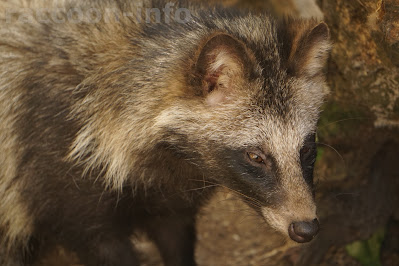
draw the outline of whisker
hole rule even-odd
[[[234,213],[239,212],[254,213],[254,216],[259,216],[247,205],[251,205],[251,202],[246,202],[247,206],[243,206],[239,204],[240,206],[241,207],[237,208],[237,203],[239,203],[243,204],[243,203],[242,199],[241,199],[236,196],[233,197],[225,199],[220,199],[207,206],[203,208],[204,210],[221,209],[224,211],[226,211]],[[227,202],[227,201],[231,202],[232,201],[234,202],[228,204],[232,204],[231,208],[230,209],[232,210],[229,210],[221,206],[218,206],[218,203],[221,204],[219,203],[223,204],[223,202]],[[260,206],[254,205],[251,206],[258,207]]]
[[[324,125],[320,125],[319,128],[323,128],[328,126],[342,122],[356,120],[372,120],[371,118],[363,117],[355,117],[351,118],[347,118],[338,120],[328,123]]]
[[[257,216],[256,216],[252,214],[245,214],[247,215],[243,215],[238,222],[239,226],[240,225],[242,224],[246,222],[244,221],[249,219],[250,221],[251,219],[253,220],[255,218],[259,218],[258,214]]]
[[[323,145],[332,149],[340,158],[344,164],[346,167],[346,165],[345,161],[343,157],[335,148],[330,145],[324,143],[318,142],[314,142],[317,144]]]
[[[184,190],[184,192],[194,191],[201,190],[207,188],[215,187],[219,186],[216,184],[212,184],[214,185],[205,185],[201,187],[190,189]]]
[[[336,193],[330,196],[333,198],[336,198],[340,196],[344,196],[348,195],[353,196],[360,196],[360,193],[358,192],[343,192],[339,193]]]
[[[219,184],[210,181],[204,180],[190,179],[188,180],[199,182],[203,182],[211,184],[227,189],[232,192],[243,197],[249,199],[252,203],[256,204],[252,206],[261,207],[262,205],[263,204],[259,201],[253,198],[235,190],[223,185]]]

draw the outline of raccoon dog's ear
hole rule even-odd
[[[288,71],[296,76],[306,76],[310,77],[321,74],[331,48],[329,29],[326,23],[322,22],[315,25],[315,23],[310,22],[302,24],[291,25],[293,31],[294,31],[291,42],[291,47],[288,62]]]
[[[211,37],[200,49],[194,66],[195,78],[197,84],[201,89],[201,94],[205,97],[206,103],[212,106],[220,104],[226,100],[237,85],[244,80],[248,68],[247,67],[250,61],[246,47],[243,43],[231,36],[223,33],[219,33]]]

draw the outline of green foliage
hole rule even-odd
[[[317,148],[317,153],[316,162],[319,162],[321,160],[324,153],[324,148],[320,147]]]
[[[346,250],[348,254],[356,259],[364,266],[381,266],[380,255],[381,246],[384,239],[385,233],[385,229],[383,228],[376,231],[369,239],[362,241],[356,241],[346,246]]]

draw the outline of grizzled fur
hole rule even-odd
[[[328,30],[326,24],[313,21],[293,21],[277,22],[265,15],[255,15],[219,9],[204,9],[180,3],[191,12],[190,22],[184,23],[171,19],[170,23],[144,23],[123,15],[123,11],[137,13],[137,1],[54,1],[21,1],[7,0],[0,3],[0,261],[4,265],[22,265],[31,263],[40,249],[56,242],[76,252],[85,265],[139,265],[129,238],[135,229],[144,230],[157,245],[167,265],[194,265],[195,216],[199,208],[209,197],[213,186],[222,185],[239,194],[274,227],[287,235],[287,229],[291,222],[316,219],[316,210],[312,194],[312,173],[315,156],[314,136],[320,107],[325,93],[322,70],[329,49]],[[34,16],[24,20],[27,11],[45,8],[56,10],[58,18],[65,18],[67,10],[74,6],[88,11],[91,7],[104,12],[109,8],[118,13],[107,21],[73,23],[67,19],[62,23],[39,20]],[[144,7],[164,8],[166,3],[145,1]]]

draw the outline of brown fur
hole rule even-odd
[[[226,186],[256,203],[256,209],[273,226],[286,234],[289,223],[316,218],[316,213],[311,184],[312,172],[306,172],[304,167],[313,168],[312,156],[305,160],[300,155],[307,137],[315,133],[320,106],[326,93],[322,70],[330,46],[327,25],[313,21],[289,21],[278,23],[266,15],[255,15],[220,9],[206,10],[182,3],[174,3],[174,8],[184,7],[191,11],[191,20],[184,24],[172,18],[170,23],[155,23],[158,18],[153,14],[151,23],[138,22],[125,14],[144,14],[145,7],[165,7],[165,2],[95,1],[9,1],[0,3],[0,123],[0,239],[4,261],[25,264],[35,256],[26,256],[51,243],[61,244],[77,252],[82,262],[88,265],[134,265],[138,263],[129,239],[135,229],[144,229],[158,246],[167,265],[194,265],[195,214],[213,190],[204,187],[215,184]],[[111,15],[96,22],[72,22],[79,16],[67,13],[73,7],[85,12],[93,8],[103,14],[112,9]],[[248,160],[247,152],[256,152],[267,162],[267,167]],[[54,18],[41,22],[35,12],[40,8],[46,8]],[[55,24],[54,17],[65,21]]]

